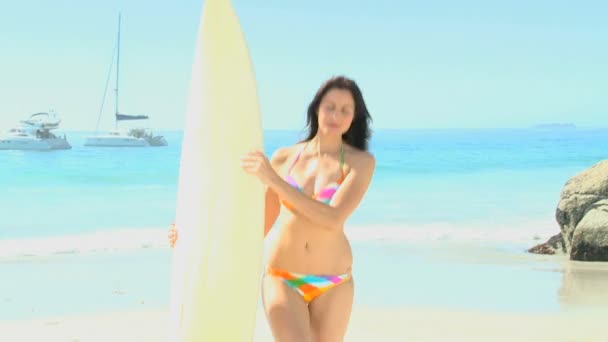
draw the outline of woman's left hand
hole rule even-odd
[[[272,167],[268,159],[260,150],[254,150],[241,157],[241,166],[246,173],[257,176],[263,184],[269,185],[278,175]]]

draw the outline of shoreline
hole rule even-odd
[[[451,223],[438,222],[425,224],[418,223],[386,224],[346,224],[345,233],[351,244],[370,243],[382,243],[387,242],[408,244],[413,243],[432,244],[448,242],[460,243],[525,244],[529,248],[548,239],[559,232],[559,226],[551,221],[537,219],[518,222],[509,222],[499,224],[475,221]],[[0,263],[21,258],[50,257],[62,255],[86,255],[100,253],[127,252],[148,249],[159,249],[168,250],[167,233],[168,227],[122,227],[102,229],[88,232],[60,234],[48,236],[16,237],[7,237],[0,239]]]
[[[429,243],[392,241],[353,242],[354,270],[358,285],[354,306],[387,308],[404,307],[440,308],[446,310],[481,311],[529,314],[558,313],[570,308],[581,307],[585,310],[608,306],[608,263],[598,263],[570,261],[565,255],[548,256],[527,253],[520,248],[521,244],[451,241],[433,241]],[[112,249],[87,253],[60,254],[49,256],[34,256],[10,259],[0,258],[0,271],[6,278],[0,285],[0,319],[33,319],[49,316],[132,310],[143,311],[168,306],[170,286],[171,252],[167,246],[130,250]],[[385,278],[388,271],[391,275],[391,281],[378,283],[377,279]]]

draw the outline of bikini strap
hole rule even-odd
[[[342,142],[341,147],[340,167],[341,173],[341,177],[340,181],[341,181],[345,178],[344,169],[345,156],[344,149],[344,145]],[[293,168],[299,159],[302,153],[306,146],[306,144],[304,144],[300,149],[298,153],[292,162],[289,168],[287,173],[290,174]]]
[[[341,156],[340,163],[341,177],[340,182],[344,180],[345,176],[344,171],[344,163],[345,159],[344,150],[344,145],[342,142],[341,147]]]
[[[297,162],[299,160],[300,156],[304,149],[306,145],[304,144],[300,149],[296,156],[292,162],[288,170],[288,174],[291,174],[291,172],[294,166]]]
[[[344,164],[344,145],[342,142],[341,147],[341,154],[340,167],[342,170],[342,168]]]

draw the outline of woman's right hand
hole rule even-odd
[[[170,247],[173,248],[177,240],[178,236],[178,232],[176,228],[175,227],[175,223],[171,223],[169,231],[168,236]]]

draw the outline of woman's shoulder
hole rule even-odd
[[[347,154],[347,158],[351,161],[348,162],[353,166],[375,166],[375,159],[374,155],[367,151],[361,150],[349,145],[345,145],[348,147],[344,150]]]
[[[272,155],[270,160],[273,165],[275,165],[279,166],[282,164],[300,148],[300,147],[304,145],[302,143],[299,143],[289,146],[280,147],[275,150]]]

